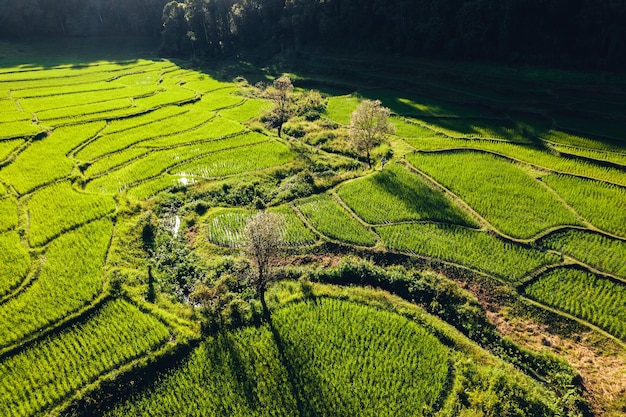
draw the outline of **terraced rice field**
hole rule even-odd
[[[271,108],[271,102],[242,94],[237,84],[220,81],[165,60],[143,60],[3,68],[0,74],[0,416],[58,415],[71,402],[99,389],[99,383],[158,360],[168,348],[187,341],[183,326],[200,339],[193,312],[179,311],[167,300],[159,307],[145,301],[151,267],[136,224],[142,210],[159,209],[176,199],[163,192],[203,196],[254,179],[251,192],[264,181],[280,181],[310,167],[312,191],[269,203],[267,210],[283,215],[283,234],[290,251],[310,255],[329,242],[350,251],[395,252],[450,263],[476,271],[516,287],[531,280],[524,290],[530,298],[593,324],[624,340],[623,310],[625,267],[626,147],[585,133],[599,126],[588,121],[559,120],[558,126],[545,126],[442,101],[373,90],[394,112],[393,123],[398,128],[389,146],[393,160],[381,171],[368,171],[348,156],[332,154],[246,122]],[[382,415],[433,414],[441,407],[455,381],[451,361],[461,358],[423,326],[389,311],[323,297],[314,302],[297,301],[272,310],[270,322],[211,335],[192,354],[127,401],[114,405],[107,415],[246,415],[289,415],[303,409],[311,415]],[[222,207],[210,207],[202,221],[184,232],[201,235],[227,254],[239,253],[245,221],[256,209],[221,202]],[[330,96],[324,118],[345,126],[361,95]],[[572,260],[614,277],[610,278],[561,266]],[[612,123],[598,133],[615,136],[619,132]]]
[[[563,268],[551,271],[541,276],[524,289],[526,294],[532,298],[569,313],[592,323],[626,341],[626,307],[623,302],[626,297],[626,282],[612,280],[576,269]]]
[[[318,303],[298,303],[284,307],[272,315],[272,327],[247,328],[210,337],[197,349],[183,366],[161,377],[152,387],[111,411],[106,416],[150,415],[159,416],[251,415],[267,416],[290,415],[304,409],[308,415],[365,416],[404,416],[419,410],[430,411],[444,388],[448,369],[447,349],[422,327],[398,315],[335,299],[320,299]],[[397,376],[391,385],[385,382],[389,373]],[[248,379],[240,386],[238,375],[246,375]],[[196,384],[208,376],[207,384]]]
[[[272,167],[295,159],[288,145],[249,130],[243,123],[268,106],[267,101],[237,96],[235,84],[219,82],[195,71],[183,70],[168,61],[139,60],[134,62],[102,62],[86,65],[7,70],[0,74],[0,140],[0,349],[2,353],[0,385],[0,414],[15,416],[45,415],[58,411],[119,369],[159,353],[174,332],[170,326],[132,301],[110,296],[120,286],[107,264],[122,208],[127,204],[121,193],[145,198],[172,187],[195,183],[195,176],[231,176]],[[315,241],[315,236],[301,224],[293,212],[286,211],[288,233],[297,242]]]

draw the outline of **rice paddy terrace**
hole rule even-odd
[[[443,86],[432,81],[409,88],[425,94],[404,94],[391,88],[372,91],[355,86],[355,94],[329,94],[321,128],[303,119],[288,122],[283,139],[257,122],[272,104],[251,93],[248,83],[219,81],[210,75],[166,60],[144,59],[129,61],[97,61],[43,66],[7,65],[0,67],[0,416],[69,415],[79,402],[88,415],[276,415],[396,415],[457,415],[480,411],[505,388],[512,391],[510,408],[497,411],[502,415],[559,415],[560,399],[538,378],[533,378],[473,343],[448,324],[415,305],[376,290],[313,284],[313,302],[294,281],[279,283],[270,292],[271,321],[201,336],[193,309],[167,301],[154,303],[145,296],[152,275],[137,226],[145,213],[178,194],[195,204],[216,194],[234,196],[194,211],[172,205],[166,215],[186,217],[176,234],[201,256],[237,254],[242,244],[244,227],[259,198],[269,211],[282,214],[287,249],[291,255],[317,254],[330,246],[363,254],[392,254],[465,271],[510,289],[520,300],[592,330],[623,350],[626,339],[626,126],[624,90],[604,94],[577,90],[564,81],[561,90],[546,93],[534,79],[514,88],[495,76]],[[365,96],[379,98],[392,109],[395,134],[379,155],[390,151],[393,156],[383,169],[368,170],[345,148],[345,128],[351,113]],[[119,402],[109,401],[106,409],[84,405],[117,382],[170,360],[169,368]],[[253,196],[229,193],[241,183],[252,183],[258,189]],[[613,395],[626,395],[626,375],[615,375]],[[294,183],[305,177],[310,189],[294,192]]]

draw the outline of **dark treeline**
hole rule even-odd
[[[58,34],[63,35],[138,34],[151,35],[162,32],[164,54],[209,57],[233,53],[240,49],[271,45],[279,50],[304,48],[346,48],[407,55],[470,60],[491,60],[515,63],[536,63],[604,68],[626,68],[626,0],[179,0],[175,1],[159,0],[0,0],[0,33],[8,35]]]
[[[125,35],[158,36],[162,29],[162,10],[168,0],[0,0],[0,36],[7,37],[60,36],[84,36]]]

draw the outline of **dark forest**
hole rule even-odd
[[[535,64],[602,69],[626,68],[626,2],[622,0],[183,0],[178,1],[154,0],[0,0],[0,35],[6,38],[44,36],[100,36],[123,35],[162,36],[162,54],[172,56],[194,56],[205,59],[261,46],[277,51],[300,49],[345,49],[407,56],[467,60],[495,61],[512,64]]]

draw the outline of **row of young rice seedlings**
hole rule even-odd
[[[201,100],[196,105],[200,108],[206,111],[210,111],[225,110],[242,105],[246,100],[246,98],[236,94],[238,88],[233,86],[232,88],[226,88],[210,92],[203,95]]]
[[[255,99],[246,99],[244,102],[237,106],[235,106],[225,109],[219,111],[219,116],[242,123],[259,116],[270,108],[271,104],[265,100]]]
[[[441,136],[431,136],[429,137],[411,137],[405,138],[409,144],[420,150],[468,149],[479,149],[504,155],[532,165],[567,174],[589,177],[626,186],[626,171],[615,168],[603,166],[589,161],[567,158],[556,155],[548,150],[542,150],[527,146],[511,143],[483,140],[454,139]]]
[[[133,117],[109,121],[102,133],[105,134],[111,134],[125,131],[130,129],[137,128],[167,119],[171,117],[181,115],[189,111],[188,107],[169,106],[159,108],[144,114]]]
[[[54,110],[63,109],[70,111],[75,110],[74,114],[79,115],[88,114],[80,111],[90,104],[103,104],[112,101],[126,98],[147,96],[157,92],[157,86],[141,86],[139,87],[123,87],[123,88],[66,94],[60,94],[42,97],[23,99],[18,101],[23,110],[29,113],[37,113],[40,118],[45,119],[44,115]]]
[[[242,247],[245,241],[244,230],[247,222],[256,211],[243,209],[225,209],[217,212],[209,218],[207,231],[209,241],[220,246],[236,248],[237,247]],[[297,246],[313,243],[316,239],[315,235],[309,230],[297,216],[291,207],[285,205],[270,208],[266,211],[278,214],[282,237],[286,245]]]
[[[12,97],[16,99],[21,99],[20,104],[25,99],[40,98],[52,96],[69,95],[84,93],[95,93],[101,91],[105,91],[119,89],[124,89],[125,85],[104,81],[100,81],[86,84],[74,84],[63,86],[52,86],[40,87],[34,86],[28,89],[16,90],[12,92]]]
[[[4,296],[17,287],[24,279],[29,271],[30,265],[30,257],[27,251],[20,243],[20,237],[18,233],[13,231],[0,234],[0,254],[2,254],[2,262],[0,262],[0,297]]]
[[[467,215],[450,201],[443,193],[436,191],[430,187],[418,176],[399,164],[390,164],[383,170],[367,177],[346,183],[338,188],[337,193],[341,198],[357,215],[370,224],[381,224],[407,221],[430,220],[471,226],[476,224]]]
[[[0,123],[0,139],[7,139],[23,137],[27,137],[36,135],[44,130],[42,127],[37,125],[30,120],[20,119],[22,120],[5,122]]]
[[[156,108],[168,105],[175,105],[193,101],[199,97],[195,91],[173,85],[175,86],[166,86],[166,90],[161,90],[150,96],[138,98],[134,100],[134,104],[139,108],[144,109]]]
[[[208,179],[233,175],[260,170],[280,165],[286,164],[294,160],[294,156],[289,147],[277,141],[266,141],[255,145],[222,151],[223,152],[214,153],[179,166],[172,170],[172,173],[181,176],[188,176],[204,178]]]
[[[578,213],[595,226],[610,233],[626,238],[626,188],[624,187],[593,180],[579,178],[565,175],[554,174],[541,178],[545,183],[553,189]]]
[[[14,99],[0,99],[0,130],[4,123],[13,122],[21,122],[31,120],[31,115],[25,112],[21,111]]]
[[[33,283],[0,306],[0,320],[3,324],[0,328],[0,347],[6,347],[16,343],[53,324],[86,306],[103,291],[103,266],[112,232],[112,221],[106,218],[88,224],[74,231],[65,234],[50,243],[45,253],[43,266]]]
[[[66,123],[82,121],[85,118],[97,119],[101,115],[114,110],[127,109],[134,107],[130,97],[123,97],[125,98],[116,99],[99,103],[93,103],[64,108],[66,107],[49,110],[45,110],[37,112],[37,118],[43,123],[57,119],[64,119],[61,123]]]
[[[194,180],[190,178],[174,176],[166,174],[163,174],[157,177],[137,184],[128,189],[127,196],[137,200],[145,200],[156,195],[160,192],[174,188],[182,189],[194,183]]]
[[[266,137],[260,134],[253,132],[236,136],[227,139],[217,140],[151,152],[144,157],[139,158],[120,168],[97,178],[87,184],[87,190],[96,192],[115,193],[136,183],[162,174],[170,168],[187,160],[207,154],[216,154],[218,158],[222,155],[222,151],[251,145],[266,141]]]
[[[159,137],[142,142],[141,146],[153,148],[172,146],[210,140],[232,136],[244,133],[246,129],[244,125],[238,122],[218,116],[210,120],[199,128],[181,133],[172,135]]]
[[[37,70],[19,71],[13,71],[9,73],[0,73],[0,82],[13,82],[11,83],[39,81],[49,79],[56,79],[61,80],[78,76],[104,75],[111,76],[110,74],[121,73],[125,71],[134,70],[152,65],[153,61],[143,60],[138,62],[128,63],[102,62],[90,65],[74,66],[60,66],[55,68],[47,69],[42,68]]]
[[[40,78],[35,79],[13,80],[6,80],[5,76],[0,73],[0,90],[4,90],[11,91],[11,94],[18,98],[23,95],[28,96],[30,91],[39,91],[43,89],[48,89],[55,94],[57,89],[71,88],[88,89],[93,85],[109,82],[118,77],[129,74],[134,74],[152,68],[152,64],[138,64],[127,66],[118,70],[107,70],[103,68],[97,72],[89,72],[82,69],[78,69],[70,70],[66,69],[62,70],[62,76],[53,76],[47,71],[36,71]]]
[[[571,268],[561,268],[547,272],[525,288],[525,293],[533,299],[571,314],[598,326],[622,340],[626,340],[626,306],[624,302],[626,298],[626,284],[618,282],[577,269]]]
[[[18,224],[18,216],[17,199],[12,196],[8,196],[0,199],[0,232],[2,232],[15,229]]]
[[[590,159],[609,162],[621,165],[626,167],[626,146],[623,150],[622,153],[606,151],[592,150],[583,148],[560,145],[553,144],[551,147],[561,153],[566,153]]]
[[[166,136],[176,134],[198,128],[206,123],[215,117],[215,113],[194,111],[193,106],[190,111],[162,119],[149,124],[145,124],[125,130],[110,134],[105,134],[99,137],[80,150],[76,156],[79,160],[86,161],[91,161],[108,154],[122,150],[146,140],[162,136]]]
[[[10,155],[21,146],[25,143],[25,139],[14,139],[12,140],[0,141],[0,161],[5,161],[8,156]]]
[[[612,152],[615,153],[626,152],[626,146],[622,145],[621,146],[615,143],[591,138],[572,134],[557,130],[551,130],[548,132],[541,135],[541,138],[547,141],[572,147],[585,148],[591,150]]]
[[[414,166],[432,177],[458,195],[487,220],[503,233],[520,238],[530,238],[549,228],[562,225],[581,225],[580,221],[563,203],[538,181],[529,175],[524,170],[505,159],[491,154],[472,152],[456,152],[452,153],[415,154],[407,156],[408,161]]]
[[[28,235],[30,246],[38,246],[46,243],[51,239],[76,226],[102,217],[115,211],[117,202],[110,196],[82,193],[73,189],[69,181],[63,181],[36,191],[28,201],[29,225]]]
[[[447,349],[421,326],[399,315],[336,299],[322,298],[315,303],[294,303],[272,313],[272,326],[248,327],[208,337],[180,367],[161,376],[151,385],[106,413],[107,417],[134,415],[169,416],[238,415],[281,416],[296,414],[346,416],[399,416],[412,415],[417,411],[430,412],[444,387],[448,371]]]
[[[497,276],[511,283],[517,283],[530,272],[546,265],[556,264],[561,261],[561,257],[555,254],[527,248],[503,241],[488,233],[472,229],[452,225],[430,224],[403,224],[377,227],[376,231],[389,249],[421,255],[462,265]]]
[[[377,241],[377,235],[360,223],[335,201],[328,195],[322,194],[313,197],[298,201],[296,204],[297,207],[317,231],[330,238],[349,243],[366,246],[373,246]]]
[[[66,177],[71,174],[75,164],[66,156],[69,152],[92,138],[105,126],[105,122],[95,122],[56,129],[50,136],[34,142],[22,152],[8,165],[0,169],[0,179],[6,183],[12,185],[20,195],[32,190],[37,187],[55,180]]]
[[[605,272],[626,278],[626,241],[612,238],[596,233],[583,230],[573,229],[554,233],[540,240],[540,244],[545,247],[562,253],[572,257],[590,266]]]
[[[156,349],[167,341],[170,335],[168,328],[155,318],[140,311],[137,307],[122,299],[118,299],[106,303],[79,325],[70,327],[46,338],[13,355],[3,359],[0,363],[0,414],[5,416],[22,417],[48,414],[51,408],[57,406],[85,386],[95,381],[99,376],[117,369],[121,366]]]
[[[410,120],[409,123],[414,123],[422,125],[426,128],[449,137],[454,138],[489,139],[496,139],[513,142],[522,143],[529,143],[528,139],[516,129],[514,122],[508,119],[481,120],[477,119],[447,118],[444,118],[428,122],[424,121]]]

